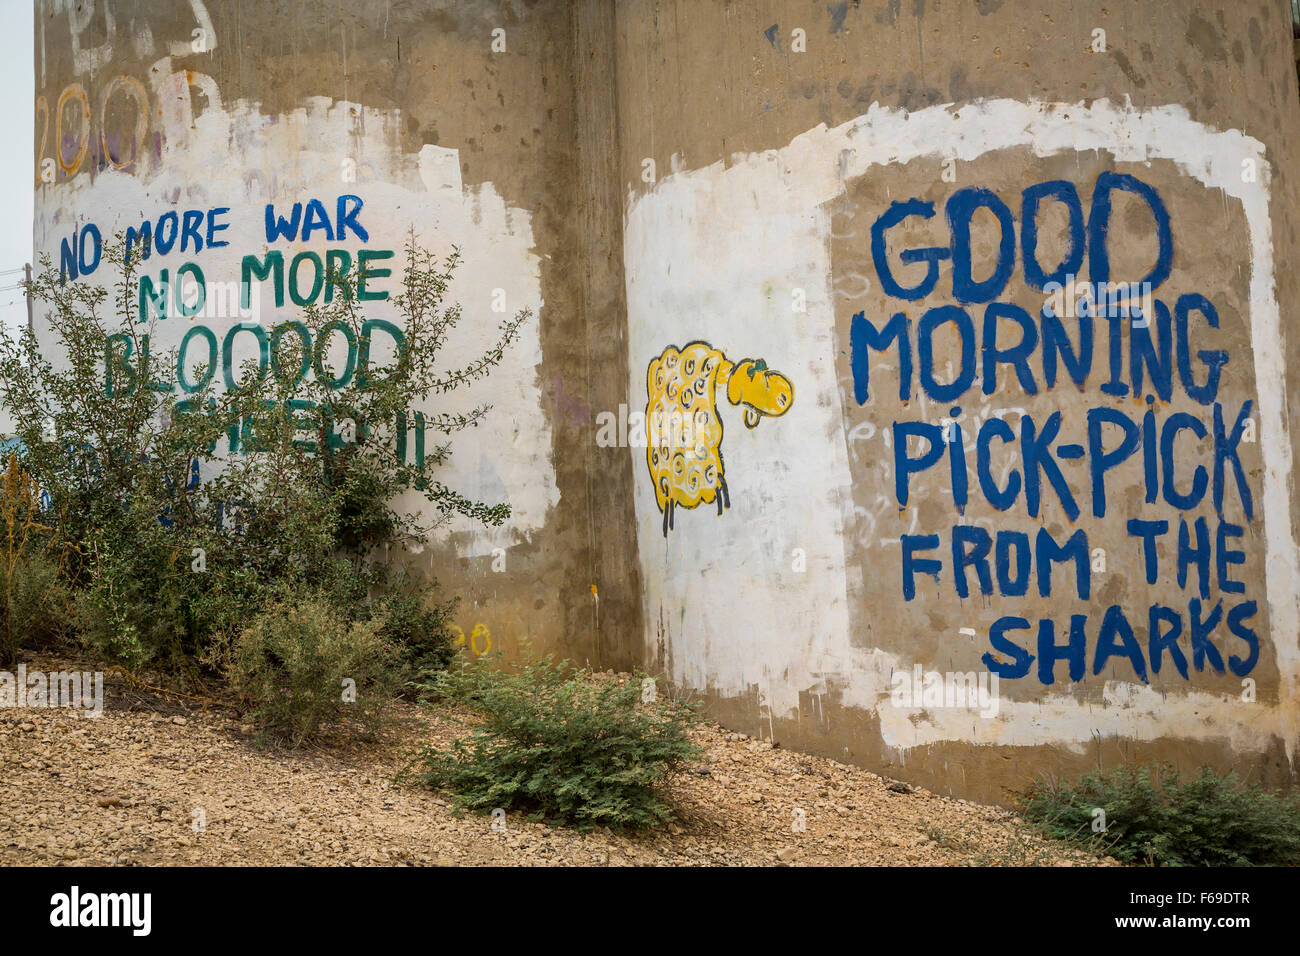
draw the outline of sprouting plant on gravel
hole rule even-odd
[[[538,818],[587,830],[599,825],[615,830],[643,828],[670,821],[674,815],[662,789],[666,777],[700,755],[703,750],[688,738],[699,719],[695,706],[670,699],[643,700],[641,675],[625,680],[602,678],[547,656],[512,669],[496,661],[471,661],[447,672],[437,686],[441,695],[463,702],[483,714],[484,724],[467,739],[455,739],[447,751],[427,746],[406,771],[425,784],[455,792],[455,808],[486,814],[497,808],[526,810]]]
[[[1219,777],[1206,765],[1190,780],[1169,766],[1157,768],[1121,766],[1111,771],[1086,774],[1076,785],[1065,785],[1038,780],[1023,801],[1025,815],[1045,833],[1093,850],[1103,850],[1122,862],[1174,866],[1282,865],[1300,863],[1300,795],[1281,796],[1256,785],[1242,786],[1234,773]],[[1094,832],[1099,809],[1104,813],[1105,830]]]
[[[946,848],[961,852],[971,850],[971,845],[968,839],[959,832],[951,831],[936,825],[925,823],[922,830],[925,837],[931,841]]]

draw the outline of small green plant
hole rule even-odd
[[[366,621],[347,622],[329,602],[315,596],[273,604],[242,628],[229,652],[226,668],[231,683],[245,703],[261,743],[274,738],[295,747],[317,734],[322,728],[350,720],[372,733],[382,725],[386,707],[397,688],[399,650],[381,635],[386,623],[382,616]]]
[[[1291,865],[1300,862],[1300,795],[1281,796],[1257,786],[1241,786],[1233,772],[1221,778],[1204,765],[1196,777],[1187,780],[1169,766],[1157,769],[1125,767],[1085,775],[1074,787],[1037,781],[1023,802],[1025,816],[1049,835],[1112,855],[1121,862],[1173,866]],[[1104,830],[1093,828],[1104,818]]]
[[[466,740],[456,739],[446,751],[427,746],[411,765],[420,768],[418,779],[427,785],[454,791],[456,808],[487,814],[496,808],[530,810],[536,819],[569,825],[584,831],[600,825],[615,830],[642,828],[673,820],[673,813],[660,788],[666,777],[700,755],[700,748],[689,740],[689,731],[700,719],[693,705],[660,699],[643,700],[642,677],[621,680],[602,678],[547,657],[510,670],[495,662],[472,662],[442,674],[434,687],[441,695],[464,702],[483,713],[486,722]]]
[[[374,603],[374,612],[385,620],[381,635],[399,648],[401,665],[405,675],[408,695],[414,688],[413,679],[444,671],[451,663],[455,655],[449,623],[456,601],[434,602],[403,583],[394,585]]]
[[[60,569],[45,552],[35,551],[11,563],[0,563],[0,666],[8,666],[16,660],[20,647],[45,647],[70,635],[74,620],[72,595],[64,581]]]
[[[182,367],[175,335],[146,297],[149,244],[131,245],[124,234],[104,245],[98,277],[66,275],[47,257],[27,290],[36,306],[35,324],[18,337],[0,336],[0,397],[13,417],[23,481],[12,515],[0,501],[0,581],[7,604],[0,605],[0,661],[10,658],[31,627],[14,601],[29,601],[33,581],[18,577],[32,553],[44,552],[76,595],[72,614],[85,646],[134,670],[149,666],[203,683],[195,664],[237,647],[249,616],[308,589],[331,602],[337,621],[366,624],[384,618],[382,638],[402,645],[397,686],[449,660],[445,607],[422,593],[414,598],[402,572],[401,551],[427,542],[434,528],[456,515],[494,527],[508,520],[510,506],[471,498],[438,481],[439,468],[450,459],[452,437],[482,422],[491,406],[463,402],[463,389],[487,378],[502,361],[533,313],[526,308],[503,320],[487,347],[451,363],[446,348],[463,315],[450,290],[461,259],[454,247],[444,258],[418,245],[412,231],[405,247],[405,266],[387,291],[397,323],[375,320],[359,290],[360,268],[330,269],[327,279],[335,294],[253,330],[262,346],[237,364],[228,342],[221,367]],[[344,360],[320,344],[331,337],[350,343]],[[241,301],[257,293],[245,275]],[[376,321],[385,332],[371,345]]]
[[[960,852],[966,852],[972,848],[969,840],[959,831],[945,829],[939,826],[926,823],[922,830],[924,836],[929,840],[943,847]]]

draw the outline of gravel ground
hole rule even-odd
[[[597,831],[586,835],[529,822],[520,814],[507,815],[504,832],[494,832],[489,817],[454,817],[447,796],[392,780],[407,758],[406,748],[432,740],[445,743],[472,724],[472,714],[454,708],[399,705],[398,722],[380,742],[342,742],[294,751],[256,748],[248,728],[223,709],[187,710],[178,700],[140,693],[110,674],[104,716],[90,720],[68,711],[36,709],[0,710],[0,865],[800,865],[1083,865],[1114,864],[1033,836],[1007,811],[911,789],[860,769],[790,751],[708,723],[695,734],[708,753],[701,766],[670,781],[680,822],[637,838]],[[70,662],[29,663],[52,670]],[[803,810],[804,831],[796,832],[797,810]]]

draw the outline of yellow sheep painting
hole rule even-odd
[[[647,376],[648,401],[645,414],[648,432],[647,462],[661,512],[664,537],[673,526],[675,508],[716,503],[719,517],[730,504],[721,451],[723,428],[716,403],[720,387],[731,404],[744,407],[743,420],[748,429],[756,427],[762,417],[779,417],[789,410],[794,400],[793,386],[784,375],[768,369],[764,360],[746,359],[733,363],[719,350],[704,342],[693,341],[679,349],[671,345],[649,364]]]

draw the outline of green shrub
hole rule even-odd
[[[190,582],[174,568],[181,559],[172,549],[166,530],[157,521],[124,531],[130,523],[124,516],[114,521],[111,516],[84,538],[87,554],[96,571],[78,597],[82,644],[99,655],[135,670],[150,661],[165,665],[177,665],[186,658],[186,613],[193,596],[185,586]],[[183,562],[187,575],[189,562],[187,556]]]
[[[382,636],[398,648],[402,667],[408,685],[417,678],[444,671],[450,664],[455,654],[449,624],[451,611],[455,605],[454,601],[431,604],[404,588],[396,588],[386,592],[375,604],[375,613],[383,617]]]
[[[241,630],[230,650],[227,671],[232,684],[245,702],[261,743],[273,737],[295,747],[326,727],[350,720],[370,732],[379,729],[400,677],[398,650],[381,636],[385,622],[382,617],[362,622],[348,622],[331,603],[316,596],[272,605]],[[354,682],[355,697],[349,701],[348,682]]]
[[[423,770],[416,776],[425,784],[455,792],[455,807],[486,814],[496,808],[532,811],[535,817],[588,830],[600,824],[614,830],[645,827],[672,820],[673,814],[660,789],[665,777],[701,754],[687,736],[699,717],[691,705],[668,701],[642,702],[641,678],[623,681],[596,678],[587,670],[574,671],[548,657],[512,671],[494,663],[472,662],[446,673],[434,686],[442,693],[481,710],[486,722],[466,740],[454,739],[448,752],[427,746],[412,765]]]
[[[26,286],[39,312],[36,327],[15,338],[0,336],[0,396],[14,419],[24,483],[19,500],[41,546],[57,544],[55,564],[67,557],[66,577],[77,590],[88,647],[135,669],[147,665],[196,677],[193,665],[237,644],[249,613],[310,587],[329,596],[337,619],[363,622],[387,613],[386,637],[405,646],[403,668],[410,672],[445,662],[442,612],[396,596],[388,608],[382,600],[401,575],[379,563],[428,538],[429,528],[456,514],[495,527],[510,517],[509,505],[475,500],[436,480],[455,433],[479,424],[491,406],[466,407],[455,393],[492,374],[532,316],[527,308],[502,321],[484,350],[448,365],[442,346],[462,318],[450,288],[461,258],[455,249],[443,259],[417,245],[412,231],[390,300],[400,323],[399,345],[377,350],[342,379],[324,355],[298,371],[252,360],[223,374],[191,369],[197,390],[177,389],[177,350],[160,348],[159,317],[140,315],[141,273],[149,246],[128,248],[123,235],[104,245],[103,262],[114,267],[91,280],[69,281],[46,255],[38,276]],[[371,315],[354,289],[359,273],[352,267],[329,277],[338,294],[262,330],[273,339],[298,327],[339,330],[352,342],[368,342]],[[0,636],[0,657],[12,652],[12,631]],[[413,449],[405,448],[411,424],[421,431]]]
[[[1049,835],[1108,853],[1123,862],[1173,866],[1275,865],[1300,863],[1300,795],[1280,796],[1257,786],[1242,787],[1233,773],[1221,778],[1204,765],[1197,776],[1187,780],[1168,766],[1159,769],[1120,767],[1107,773],[1088,773],[1075,786],[1060,786],[1037,781],[1023,802],[1025,816]],[[1092,832],[1095,808],[1105,811],[1105,833]]]
[[[20,647],[46,647],[66,636],[72,627],[74,606],[73,598],[57,565],[43,552],[35,551],[10,564],[0,562],[0,666],[9,666],[16,658]]]

